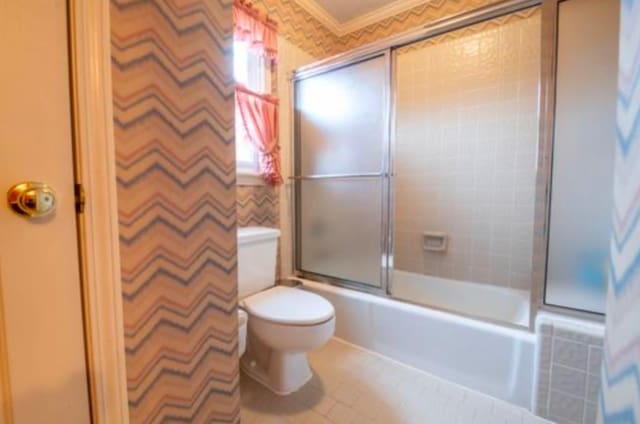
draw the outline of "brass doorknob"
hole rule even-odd
[[[7,194],[7,200],[9,205],[13,211],[22,216],[30,218],[38,218],[46,216],[54,212],[56,205],[56,195],[54,190],[45,183],[29,181],[17,184],[10,188]]]

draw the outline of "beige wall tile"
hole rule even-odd
[[[447,278],[452,278],[524,289],[530,288],[532,256],[537,133],[536,123],[539,41],[540,12],[535,9],[481,24],[405,47],[398,52],[398,115],[396,145],[396,249],[394,259],[399,269]],[[446,252],[429,252],[422,249],[422,234],[425,230],[448,233],[450,243]]]

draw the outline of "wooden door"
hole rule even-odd
[[[0,169],[0,199],[4,203],[0,209],[0,286],[2,298],[0,330],[2,393],[2,422],[14,422],[19,424],[44,423],[84,424],[90,422],[90,411],[84,349],[85,345],[82,315],[82,303],[73,186],[73,169],[66,2],[62,0],[0,0]],[[29,180],[39,181],[49,184],[57,193],[57,209],[54,215],[44,219],[28,219],[17,215],[6,206],[5,192],[14,184]]]

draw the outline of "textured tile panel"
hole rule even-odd
[[[546,322],[540,324],[537,329],[537,345],[538,353],[536,399],[535,409],[537,414],[561,423],[590,424],[595,424],[595,408],[598,401],[598,382],[601,363],[602,337],[595,334],[591,334],[571,328],[566,328],[560,323],[551,324]]]

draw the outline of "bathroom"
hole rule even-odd
[[[553,422],[596,423],[602,352],[613,179],[614,143],[615,121],[618,20],[617,2],[564,1],[551,6],[534,2],[507,2],[496,6],[450,2],[460,9],[443,11],[432,3],[375,23],[371,13],[364,22],[348,14],[349,7],[326,1],[326,8],[342,17],[347,32],[328,55],[298,39],[305,21],[293,21],[286,5],[264,0],[252,2],[251,12],[273,19],[277,34],[278,59],[270,68],[271,81],[253,87],[278,99],[281,184],[256,187],[241,170],[238,179],[239,227],[239,244],[240,308],[249,312],[248,343],[271,334],[250,322],[266,318],[256,309],[254,296],[246,297],[243,267],[253,267],[260,255],[246,257],[261,227],[277,228],[280,284],[302,288],[329,300],[335,311],[334,340],[308,357],[314,372],[300,377],[300,390],[295,383],[273,383],[260,370],[260,355],[249,351],[241,358],[242,417],[249,422],[283,418],[295,422],[521,422],[537,415]],[[401,378],[378,376],[377,354],[409,367],[409,371],[398,368]],[[483,395],[499,399],[488,414]],[[253,84],[243,71],[238,81],[244,88]],[[317,31],[314,41],[325,40],[320,30],[304,27],[307,34]],[[318,13],[304,5],[293,16]],[[284,301],[278,311],[298,310]],[[436,378],[423,380],[420,370]],[[241,115],[235,125],[247,125]],[[452,401],[466,396],[469,403]],[[302,297],[291,304],[306,304]],[[370,368],[357,362],[377,364]]]
[[[0,393],[0,423],[271,423],[578,424],[640,422],[640,195],[640,1],[634,0],[117,0],[89,2],[37,0],[5,3],[0,14],[6,60],[2,82],[1,179],[8,201],[0,216]]]

